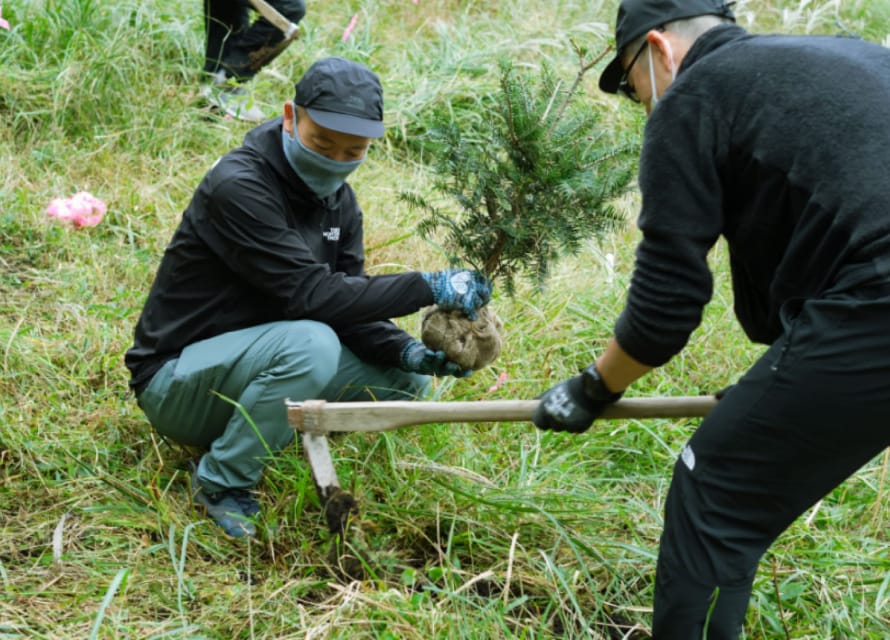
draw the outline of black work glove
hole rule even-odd
[[[587,430],[609,405],[622,398],[623,392],[613,393],[606,387],[593,364],[582,371],[580,375],[560,383],[543,394],[533,417],[534,424],[541,429],[579,433]]]
[[[435,351],[430,349],[423,343],[415,340],[404,347],[400,355],[400,368],[405,371],[427,375],[442,376],[468,377],[472,374],[472,370],[465,370],[458,364],[448,359],[442,350]]]

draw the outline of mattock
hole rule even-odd
[[[341,489],[328,444],[327,434],[337,432],[376,432],[392,430],[406,426],[436,423],[461,422],[520,422],[531,421],[539,400],[504,400],[437,402],[428,401],[332,402],[317,400],[294,402],[287,400],[288,423],[301,434],[303,449],[325,512],[326,521],[332,533],[344,534],[349,515],[357,510],[357,503],[352,495]],[[715,396],[677,396],[679,397],[625,398],[607,408],[600,419],[662,418],[705,417],[717,402]]]
[[[255,72],[276,58],[293,41],[299,37],[300,29],[298,25],[290,21],[273,7],[265,0],[248,0],[258,13],[282,33],[283,39],[274,45],[263,47],[256,51],[249,54],[249,66]]]

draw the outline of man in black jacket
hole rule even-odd
[[[259,507],[251,490],[258,483],[266,458],[290,444],[294,434],[287,421],[285,401],[315,398],[331,400],[412,399],[426,392],[430,375],[469,375],[440,352],[431,350],[389,321],[435,303],[445,309],[459,309],[471,317],[491,298],[491,283],[474,271],[452,270],[367,276],[364,271],[363,220],[354,192],[344,180],[363,161],[372,140],[383,135],[383,92],[377,76],[361,64],[340,58],[325,58],[312,65],[297,84],[295,100],[284,104],[284,115],[249,131],[242,146],[222,157],[202,179],[163,257],[135,331],[135,341],[124,357],[139,404],[158,433],[176,442],[207,450],[191,476],[196,499],[231,536],[253,536]]]
[[[890,87],[890,50],[857,39],[813,36],[754,36],[737,26],[724,0],[624,0],[619,7],[616,31],[617,55],[600,77],[600,88],[644,104],[648,117],[640,162],[641,238],[626,304],[605,351],[582,373],[546,391],[534,420],[539,428],[582,432],[635,380],[682,351],[713,292],[707,254],[722,235],[728,244],[737,318],[750,339],[770,345],[758,362],[729,389],[686,445],[677,460],[667,500],[656,574],[653,631],[654,639],[730,639],[740,634],[758,561],[770,545],[802,513],[890,444],[890,203],[890,120],[885,116]]]

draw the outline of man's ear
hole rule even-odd
[[[660,59],[666,70],[677,73],[694,41],[671,31],[664,31],[652,30],[646,34],[653,56]]]
[[[677,62],[672,44],[669,36],[665,32],[654,29],[647,32],[647,40],[654,57],[658,57],[666,70],[677,67]]]
[[[284,103],[284,114],[282,126],[285,132],[293,138],[294,133],[294,124],[295,120],[294,105],[292,101],[288,101]]]

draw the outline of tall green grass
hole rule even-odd
[[[2,4],[13,29],[0,38],[0,638],[647,638],[661,511],[673,461],[696,421],[633,420],[604,423],[581,437],[539,432],[529,424],[431,425],[376,435],[349,434],[331,443],[341,480],[358,498],[361,510],[347,543],[365,562],[365,579],[351,582],[340,574],[306,464],[296,447],[274,460],[260,488],[269,535],[252,545],[226,539],[188,503],[184,469],[188,453],[157,439],[128,394],[122,357],[163,249],[196,183],[218,156],[239,143],[248,126],[203,112],[197,95],[203,30],[199,3],[168,1],[21,0]],[[548,64],[572,74],[571,37],[595,50],[608,44],[615,3],[574,0],[481,2],[448,0],[309,3],[303,36],[251,85],[257,100],[273,116],[292,93],[294,80],[317,56],[344,55],[370,63],[385,81],[388,133],[353,180],[366,213],[371,272],[436,268],[446,259],[414,233],[415,218],[398,196],[429,184],[423,136],[441,108],[471,118],[474,104],[497,80],[496,58],[507,53],[520,65]],[[890,619],[890,543],[887,536],[888,458],[874,460],[791,527],[765,557],[755,585],[745,638],[887,638]],[[587,364],[609,336],[629,279],[637,233],[632,226],[557,266],[544,292],[522,291],[513,299],[497,294],[495,303],[507,326],[507,345],[498,363],[466,380],[440,381],[434,392],[440,400],[530,398]],[[718,284],[702,325],[683,354],[635,386],[634,395],[689,395],[712,392],[733,381],[761,351],[747,343],[733,320],[725,250],[719,245],[711,256]],[[816,2],[741,2],[739,16],[751,30],[835,33],[842,27],[880,41],[890,33],[886,5],[864,1]],[[45,218],[50,199],[87,189],[108,202],[110,212],[98,227],[75,232]],[[594,73],[584,86],[590,103],[618,126],[641,130],[641,114],[596,92]],[[354,12],[360,20],[350,42],[339,37]],[[621,204],[632,220],[639,198],[631,193]],[[419,318],[407,317],[401,325],[416,332]],[[502,372],[509,378],[499,389],[489,390]]]

